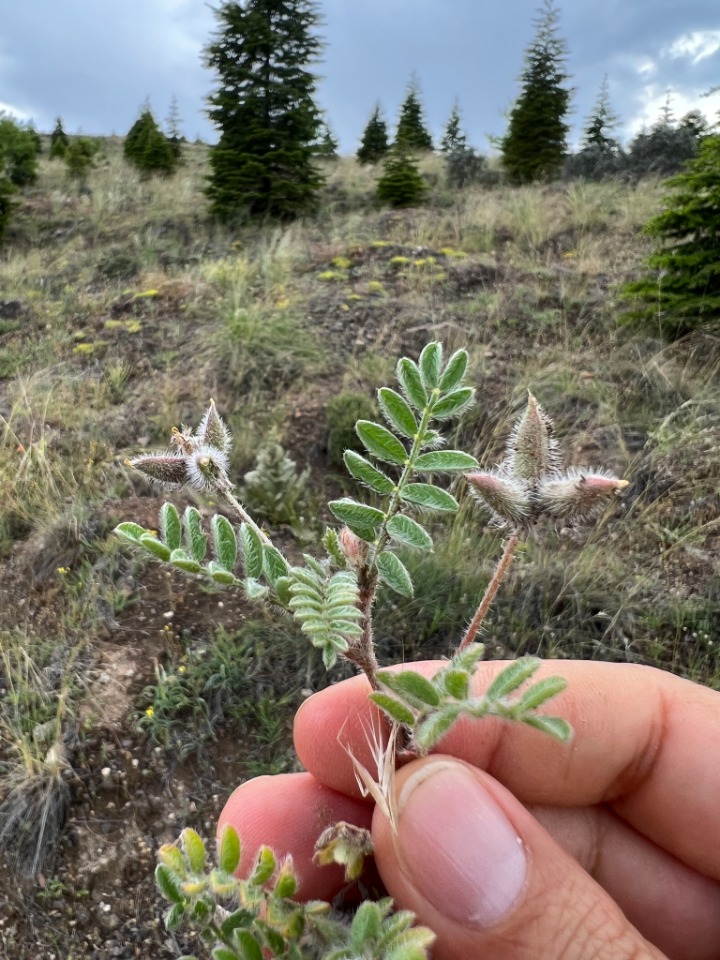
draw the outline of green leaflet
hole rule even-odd
[[[263,546],[262,541],[256,530],[251,527],[248,523],[242,523],[240,529],[240,537],[242,548],[246,577],[253,579],[259,579],[263,571]]]
[[[468,364],[468,353],[463,349],[458,349],[450,358],[440,378],[438,386],[443,394],[453,390],[460,385],[465,375]]]
[[[521,697],[518,706],[523,712],[535,709],[560,693],[567,687],[567,682],[564,678],[557,676],[545,678],[532,685]]]
[[[486,692],[485,697],[490,701],[504,697],[514,691],[535,673],[541,664],[540,658],[527,656],[515,660],[496,677]]]
[[[159,864],[156,868],[155,873],[155,880],[158,888],[165,899],[176,904],[181,904],[184,900],[177,884],[177,878],[171,869],[167,866],[163,864]]]
[[[355,429],[358,436],[367,450],[381,461],[403,466],[407,460],[407,452],[404,446],[391,432],[381,425],[365,420],[359,420],[356,424]]]
[[[217,561],[221,567],[230,572],[234,569],[237,557],[237,538],[232,525],[226,517],[216,514],[211,521],[211,529],[213,540],[213,547]]]
[[[369,528],[373,529],[380,526],[386,516],[381,510],[358,502],[350,498],[343,498],[338,500],[330,501],[328,506],[332,513],[340,520],[352,527],[356,525],[362,528]]]
[[[162,539],[171,551],[179,549],[181,545],[181,524],[180,517],[177,510],[173,504],[166,502],[161,509],[160,516],[160,527]]]
[[[420,710],[425,710],[429,707],[437,707],[440,703],[440,696],[432,681],[414,671],[394,672],[385,670],[378,673],[378,681],[414,708]]]
[[[418,363],[424,386],[428,392],[437,387],[439,380],[442,357],[442,345],[436,341],[428,344],[424,347],[419,358]]]
[[[406,568],[395,554],[386,551],[377,556],[376,563],[380,579],[396,592],[405,597],[413,597],[413,586],[411,578]]]
[[[127,540],[136,545],[139,545],[141,537],[147,533],[147,530],[138,524],[133,522],[123,522],[118,525],[114,531],[120,537]]]
[[[455,512],[460,508],[456,499],[448,492],[431,484],[417,483],[411,483],[405,485],[400,491],[400,499],[413,503],[426,509],[438,511]]]
[[[384,711],[395,722],[409,726],[413,725],[415,720],[415,716],[411,710],[394,698],[382,693],[372,693],[369,698],[372,701]]]
[[[274,587],[279,579],[288,575],[288,565],[280,552],[274,546],[267,544],[263,544],[263,569],[267,578]]]
[[[182,832],[180,838],[182,848],[192,871],[197,874],[201,873],[204,869],[206,861],[206,851],[205,846],[201,838],[197,832],[190,828],[185,828]]]
[[[438,711],[433,713],[420,723],[415,731],[415,740],[420,747],[425,750],[429,749],[437,743],[451,727],[462,711],[462,706],[453,704],[442,708]]]
[[[410,403],[422,412],[427,404],[428,398],[419,369],[415,363],[408,358],[402,358],[397,365],[396,372],[397,378],[406,397]]]
[[[192,557],[183,549],[176,549],[170,554],[169,561],[172,565],[187,573],[199,573],[202,569],[202,565]]]
[[[476,468],[478,464],[475,458],[468,454],[457,450],[442,450],[421,454],[414,463],[415,469],[421,472],[441,471],[439,472],[466,470]]]
[[[232,826],[226,825],[223,830],[219,843],[218,850],[218,864],[219,868],[229,874],[233,874],[237,867],[240,861],[241,849],[240,840],[238,834]]]
[[[380,388],[378,392],[378,399],[384,415],[391,425],[400,433],[410,439],[414,439],[419,429],[419,425],[410,407],[402,396],[390,388]]]
[[[386,527],[388,534],[394,541],[417,549],[430,550],[433,545],[432,537],[421,525],[411,518],[401,514],[396,514],[391,518]]]
[[[468,387],[462,387],[441,397],[432,407],[432,417],[438,419],[445,419],[456,415],[472,403],[475,393],[474,388]]]
[[[523,722],[537,729],[554,737],[562,742],[567,742],[573,737],[573,728],[562,718],[539,715],[531,715],[523,718]]]
[[[149,533],[143,533],[139,540],[139,544],[155,556],[164,561],[166,561],[170,558],[171,552],[168,546]]]
[[[187,546],[194,559],[199,562],[203,561],[206,555],[208,539],[202,529],[202,519],[198,510],[192,506],[188,506],[185,511],[183,517],[183,521]]]
[[[366,484],[379,493],[387,495],[391,494],[395,488],[394,482],[366,459],[354,451],[346,450],[343,456],[345,464],[350,474],[356,479]]]

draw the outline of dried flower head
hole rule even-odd
[[[516,478],[536,482],[557,469],[559,463],[557,443],[552,434],[553,426],[552,422],[542,409],[533,395],[528,392],[528,403],[525,411],[516,424],[508,443],[505,465],[508,472]]]
[[[368,830],[343,821],[340,821],[324,830],[316,842],[313,861],[319,865],[338,864],[345,868],[345,880],[349,882],[356,880],[361,875],[365,859],[373,853],[372,837]]]
[[[619,479],[609,474],[570,469],[565,475],[544,481],[538,490],[537,501],[540,510],[555,518],[563,519],[571,523],[587,521],[600,513],[614,496],[628,486],[628,481]]]
[[[499,471],[489,471],[491,472],[466,474],[466,479],[471,485],[472,492],[493,511],[494,516],[499,522],[510,521],[517,524],[525,522],[531,515],[532,503],[527,486],[523,481]]]
[[[209,407],[199,425],[195,436],[198,446],[209,446],[215,448],[228,456],[231,445],[231,439],[229,431],[223,420],[218,414],[214,400],[211,399]]]
[[[133,467],[143,473],[151,480],[169,487],[177,487],[187,483],[189,479],[186,456],[180,454],[164,453],[139,456],[125,461],[127,465]]]

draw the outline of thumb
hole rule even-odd
[[[612,899],[551,837],[513,795],[484,772],[452,758],[435,755],[409,764],[397,772],[395,790],[398,808],[397,832],[378,808],[373,819],[374,855],[386,888],[400,908],[410,909],[438,935],[432,956],[438,960],[474,960],[485,955],[496,960],[589,960],[630,960],[661,960],[662,955],[635,930]]]

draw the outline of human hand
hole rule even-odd
[[[459,721],[432,756],[409,763],[397,772],[394,789],[400,811],[396,835],[382,812],[361,799],[346,747],[372,771],[366,731],[378,719],[362,676],[333,686],[306,701],[295,719],[295,746],[308,773],[256,778],[235,790],[221,815],[219,829],[230,822],[244,839],[242,868],[249,865],[260,843],[293,854],[305,897],[330,899],[344,886],[340,870],[312,865],[314,842],[325,827],[341,819],[372,828],[376,863],[384,884],[398,907],[410,909],[439,936],[432,955],[438,960],[533,960],[668,959],[675,960],[718,960],[720,948],[720,694],[651,668],[580,661],[545,663],[537,676],[560,674],[568,680],[568,689],[552,702],[552,712],[570,721],[576,733],[572,744],[561,744],[527,727],[491,719]],[[481,693],[504,663],[481,663],[474,682]],[[440,662],[412,666],[432,674]]]

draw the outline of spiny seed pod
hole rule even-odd
[[[591,518],[603,509],[614,495],[628,486],[628,482],[606,474],[586,472],[572,469],[562,476],[544,481],[537,490],[537,502],[542,511],[557,519],[563,519],[569,522],[580,522]]]
[[[558,462],[557,445],[552,435],[552,423],[537,402],[535,397],[529,392],[526,410],[515,426],[507,447],[507,470],[515,477],[532,481],[538,481],[555,470]]]
[[[470,483],[472,491],[502,520],[517,524],[522,523],[530,518],[532,504],[526,485],[519,479],[496,472],[466,474],[466,480]]]
[[[226,455],[230,452],[231,438],[228,429],[218,413],[214,402],[211,398],[210,404],[196,432],[195,436],[198,446],[208,446],[216,448]]]
[[[180,486],[188,482],[189,478],[187,458],[181,454],[167,453],[141,456],[126,460],[126,464],[138,470],[157,483],[172,487]]]

